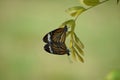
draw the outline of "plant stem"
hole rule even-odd
[[[85,10],[88,10],[99,5],[104,3],[105,2],[106,2],[110,0],[106,0],[99,3],[99,4],[88,8]]]
[[[104,3],[110,0],[106,0],[104,1],[103,1],[96,5],[91,7],[87,8],[84,12],[92,8]],[[78,19],[79,15],[77,16],[76,16],[74,20],[76,21]]]

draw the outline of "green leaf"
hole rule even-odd
[[[66,35],[67,38],[71,33],[71,31],[68,31]]]
[[[80,54],[84,55],[84,53],[82,49],[80,47],[75,41],[74,44],[74,45],[79,52]]]
[[[74,32],[74,37],[73,37],[75,42],[80,46],[78,47],[82,47],[80,48],[84,49],[84,45],[83,44]]]
[[[77,17],[78,16],[83,12],[86,10],[86,9],[80,6],[76,6],[74,7],[69,8],[65,11],[68,13],[73,17]]]
[[[72,40],[70,40],[69,47],[72,48],[73,44]]]
[[[83,0],[83,3],[87,5],[88,6],[94,6],[100,3],[100,1],[98,0]]]
[[[79,61],[84,62],[83,58],[81,57],[74,47],[71,49],[73,49],[77,56],[79,60]]]
[[[63,22],[61,26],[60,24],[60,27],[64,27],[66,25],[68,28],[76,26],[75,25],[75,20],[71,19],[70,20]]]
[[[72,46],[71,52],[72,58],[76,61],[77,61],[76,58],[76,54],[74,49],[73,48]]]
[[[71,50],[71,54],[73,59],[76,61],[76,56],[75,52],[73,48],[73,43],[71,39],[69,45],[69,46]]]

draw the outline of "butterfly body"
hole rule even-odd
[[[44,42],[47,43],[44,47],[44,50],[48,52],[49,53],[53,54],[62,55],[66,54],[69,55],[69,51],[66,46],[65,43],[66,38],[67,26],[63,27],[65,28],[59,28],[52,31],[45,35],[43,39]]]

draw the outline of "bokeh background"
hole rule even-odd
[[[64,21],[71,19],[71,18],[65,11],[67,8],[80,5],[78,0],[0,0],[0,80],[120,80],[120,4],[116,5],[116,0],[111,0],[105,3],[95,7],[87,11],[81,15],[79,17],[76,23],[77,24],[75,30],[76,33],[85,46],[85,55],[84,57],[85,63],[77,62],[70,63],[66,55],[62,56],[52,55],[45,52],[43,48],[44,44],[42,40],[43,36],[50,31],[55,29],[59,27]]]

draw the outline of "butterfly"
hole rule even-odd
[[[70,55],[69,52],[69,51],[66,46],[65,43],[66,37],[66,33],[68,29],[66,25],[65,24],[64,28],[59,28],[52,31],[48,33],[43,37],[43,41],[46,43],[48,43],[44,46],[44,50],[48,52],[49,53],[61,55],[68,54],[66,55]]]
[[[54,43],[49,43],[51,44],[47,44],[44,46],[44,50],[48,52],[49,53],[53,54],[62,55],[67,54],[69,57],[69,54],[70,56],[69,51],[64,43],[58,43],[60,44]]]
[[[59,28],[52,31],[48,33],[44,36],[43,41],[46,43],[52,43],[50,42],[59,43],[64,43],[66,38],[66,34],[67,30],[68,30],[66,24],[64,28]]]

